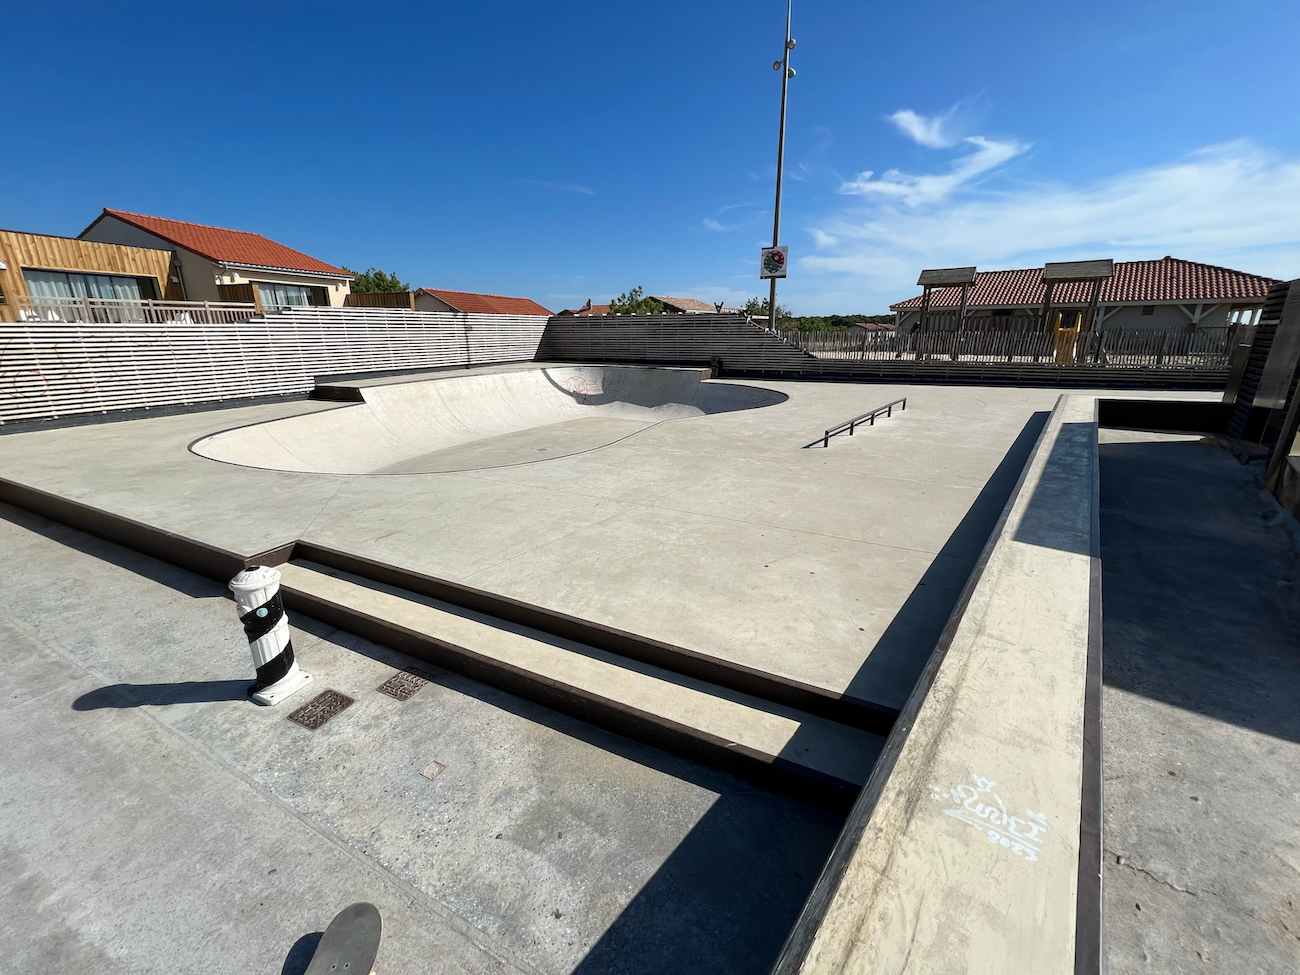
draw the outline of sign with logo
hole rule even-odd
[[[766,247],[761,249],[760,279],[779,278],[785,278],[787,274],[788,246],[781,246],[777,247]]]

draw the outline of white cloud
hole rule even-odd
[[[840,193],[856,195],[894,198],[912,207],[942,200],[976,177],[992,170],[1027,150],[1029,145],[1013,141],[997,141],[974,135],[961,141],[976,146],[975,151],[956,159],[948,173],[915,176],[903,173],[896,169],[888,171],[875,180],[871,171],[865,171],[840,186]]]
[[[999,188],[986,181],[972,185],[972,177],[999,164],[1017,144],[978,140],[979,150],[959,160],[952,172],[934,177],[886,173],[879,181],[861,175],[844,190],[862,197],[860,203],[807,228],[818,252],[797,261],[798,270],[824,279],[826,291],[849,289],[875,308],[911,295],[920,268],[977,264],[986,269],[1036,266],[1047,260],[1111,257],[1121,260],[1157,258],[1166,254],[1281,277],[1300,275],[1300,157],[1282,157],[1245,140],[1207,147],[1165,164],[1123,172],[1080,186],[1044,182]]]
[[[520,185],[547,189],[564,192],[569,192],[590,195],[596,195],[594,190],[584,185],[559,183],[529,179],[522,179],[517,181]]]
[[[710,217],[702,218],[702,224],[706,229],[716,232],[727,232],[748,227],[763,219],[764,215],[761,211],[751,215],[738,214],[739,222],[725,224]],[[742,203],[723,206],[716,211],[719,216],[733,210],[758,206],[754,203]]]
[[[950,131],[951,124],[957,112],[958,106],[954,106],[946,112],[933,116],[923,116],[909,109],[900,110],[887,117],[900,131],[921,145],[931,148],[947,148],[955,145],[958,140]]]

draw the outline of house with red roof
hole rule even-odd
[[[415,311],[447,311],[451,312],[551,316],[552,312],[529,298],[476,293],[422,287],[413,293],[413,306]]]
[[[610,310],[610,304],[593,304],[589,297],[583,306],[575,309],[564,309],[556,314],[561,317],[597,317],[609,314]]]
[[[307,305],[340,307],[349,291],[353,273],[254,233],[107,209],[78,236],[82,240],[168,250],[173,252],[173,264],[168,285],[168,296],[191,301],[251,301],[264,308]]]
[[[1257,316],[1274,278],[1166,256],[1158,260],[1115,262],[1113,276],[1102,281],[1095,327],[1102,330],[1116,327],[1167,330],[1216,328]],[[968,292],[967,309],[971,317],[1040,314],[1045,296],[1043,268],[977,272]],[[1071,316],[1087,307],[1093,292],[1090,282],[1059,284],[1052,293],[1052,309]],[[962,287],[934,287],[930,294],[930,314],[956,314],[961,302]],[[923,295],[892,304],[899,332],[909,332],[919,321]]]

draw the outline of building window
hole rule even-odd
[[[1149,316],[1154,315],[1155,306],[1149,305],[1147,306],[1143,306],[1141,312],[1142,316]]]
[[[23,273],[29,295],[44,298],[82,298],[121,299],[137,301],[156,298],[156,287],[152,278],[143,278],[55,271],[32,270],[24,268]]]
[[[328,305],[325,288],[305,285],[262,282],[254,282],[257,286],[263,308]]]

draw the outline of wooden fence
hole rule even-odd
[[[414,292],[406,291],[402,292],[372,293],[360,293],[352,292],[345,296],[344,302],[347,307],[388,308],[400,308],[409,310],[414,308]]]
[[[783,371],[797,372],[816,360],[798,345],[750,322],[744,314],[697,314],[560,316],[552,317],[538,351],[539,360],[694,365],[707,366],[720,359],[732,370]]]
[[[1171,335],[1142,332],[1126,336],[1117,329],[1082,339],[1067,332],[1063,338],[1038,331],[1037,316],[1009,316],[998,320],[1005,326],[995,331],[967,333],[944,328],[945,316],[934,316],[926,333],[869,332],[858,328],[827,332],[773,332],[741,315],[688,315],[569,317],[552,318],[538,352],[538,359],[572,362],[604,362],[719,366],[725,375],[780,378],[909,381],[994,384],[1011,382],[1064,387],[1103,387],[1222,388],[1227,380],[1230,349],[1226,336],[1213,332]]]
[[[0,423],[154,407],[175,406],[309,392],[320,375],[410,370],[532,360],[546,325],[546,317],[303,307],[278,311],[217,325],[189,321],[137,322],[26,321],[0,324]]]
[[[1017,316],[1025,321],[1010,321],[1001,327],[972,329],[936,328],[905,333],[873,332],[853,328],[821,332],[784,332],[782,336],[819,359],[858,361],[897,360],[929,361],[943,358],[953,362],[1016,363],[1067,365],[1088,364],[1117,368],[1169,369],[1227,369],[1234,345],[1228,328],[1203,329],[1191,333],[1118,328],[1082,334],[1072,331],[1043,331],[1034,317]]]

